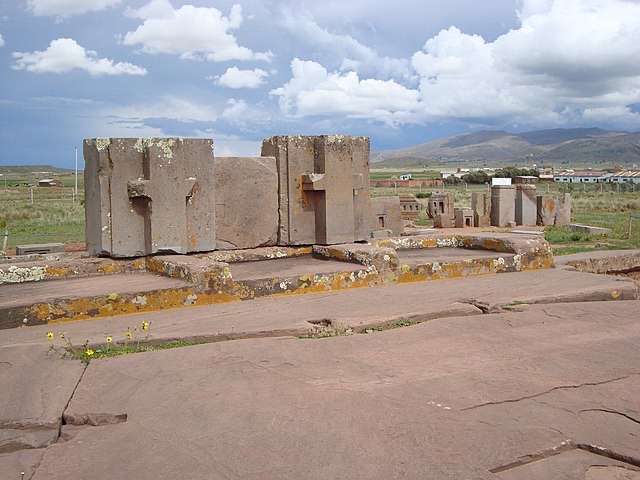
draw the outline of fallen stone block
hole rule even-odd
[[[64,252],[64,243],[47,243],[45,244],[38,244],[16,245],[16,255],[22,256],[23,255],[40,254],[44,254]]]
[[[571,223],[571,210],[572,206],[571,201],[571,197],[569,193],[565,193],[560,195],[557,199],[556,204],[556,208],[554,218],[554,224],[561,226],[567,225]]]
[[[515,210],[516,190],[515,185],[494,185],[491,189],[491,225],[498,227],[506,227],[513,223],[515,224]]]
[[[400,236],[404,230],[400,202],[400,197],[381,197],[371,198],[371,224],[372,238],[376,238],[374,234],[378,236],[385,234],[390,230],[389,236]]]
[[[340,135],[324,135],[320,136],[275,136],[263,141],[261,156],[275,156],[279,178],[279,214],[278,245],[288,245],[335,244],[368,240],[370,231],[369,168],[369,138]]]
[[[612,230],[608,228],[591,226],[580,224],[570,224],[565,227],[573,232],[577,232],[592,235],[606,235],[611,234]]]
[[[221,250],[253,248],[276,245],[278,228],[278,176],[275,157],[216,157],[214,161],[215,171],[214,181],[216,196],[215,214],[216,218],[216,249]]]
[[[215,249],[215,207],[212,140],[206,139],[158,138],[97,138],[84,141],[86,241],[89,254],[116,257],[137,257],[162,252],[181,253],[210,251]]]
[[[556,205],[556,201],[554,196],[550,195],[538,195],[536,199],[537,203],[537,215],[536,224],[540,226],[549,226],[554,225],[555,217]]]

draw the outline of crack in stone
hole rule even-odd
[[[628,375],[599,382],[587,382],[575,385],[561,385],[539,393],[518,398],[498,401],[487,402],[461,409],[460,411],[466,411],[488,406],[499,405],[507,403],[516,403],[525,400],[534,399],[557,390],[581,388],[587,386],[596,386],[610,383],[628,378],[637,375],[637,373],[633,373]]]
[[[601,408],[596,408],[592,409],[584,409],[579,411],[578,413],[587,412],[601,412],[613,414],[621,416],[626,418],[631,421],[635,423],[640,424],[640,420],[637,419],[627,414],[620,412],[616,410]]]
[[[488,471],[495,474],[510,470],[542,460],[567,452],[575,450],[583,450],[599,456],[607,458],[636,467],[640,467],[640,459],[621,454],[607,448],[591,444],[577,443],[570,439],[567,439],[559,444],[537,453],[524,456],[515,461],[505,465],[499,466]]]

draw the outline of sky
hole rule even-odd
[[[469,131],[496,129],[518,132],[550,128],[593,127],[629,131],[640,131],[640,0],[220,0],[0,0],[0,165],[49,164],[72,169],[77,147],[82,167],[82,139],[100,137],[212,137],[216,156],[259,155],[262,140],[273,135],[353,134],[370,136],[372,150],[397,149]]]

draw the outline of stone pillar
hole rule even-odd
[[[264,140],[262,146],[262,156],[275,156],[279,177],[279,218],[278,245],[334,244],[368,240],[370,231],[369,166],[369,138],[338,135],[319,136],[277,136]]]
[[[555,213],[555,217],[554,221],[555,225],[567,225],[571,223],[571,197],[569,193],[561,194],[560,195],[557,200]]]
[[[88,252],[94,255],[106,255],[114,257],[133,257],[162,252],[184,253],[215,250],[215,228],[212,141],[207,139],[151,138],[98,138],[84,141],[86,241]]]
[[[515,219],[517,225],[528,226],[536,225],[537,215],[537,203],[536,196],[537,190],[535,185],[525,184],[518,184],[516,190]]]
[[[474,221],[474,226],[479,227],[488,227],[491,223],[490,219],[491,209],[491,196],[489,192],[473,192],[471,198]]]
[[[537,219],[536,224],[540,226],[547,226],[554,225],[555,213],[556,205],[555,198],[551,195],[538,195],[537,198]]]
[[[498,227],[505,227],[515,222],[515,210],[516,190],[515,185],[496,185],[491,187],[491,225]]]

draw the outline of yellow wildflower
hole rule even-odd
[[[61,339],[64,339],[65,337],[65,332],[60,332],[59,336],[60,336]]]
[[[145,321],[145,322],[142,323],[142,330],[147,331],[149,327],[149,323]]]
[[[132,335],[130,331],[128,330],[127,329],[126,334],[127,339],[131,339],[132,337]]]
[[[46,336],[48,340],[53,340],[54,336],[53,332],[50,331],[46,333]]]
[[[112,343],[113,341],[112,337],[107,337],[106,340],[107,343]]]
[[[91,349],[87,349],[85,353],[86,353],[87,356],[91,356],[94,355],[95,352]]]

